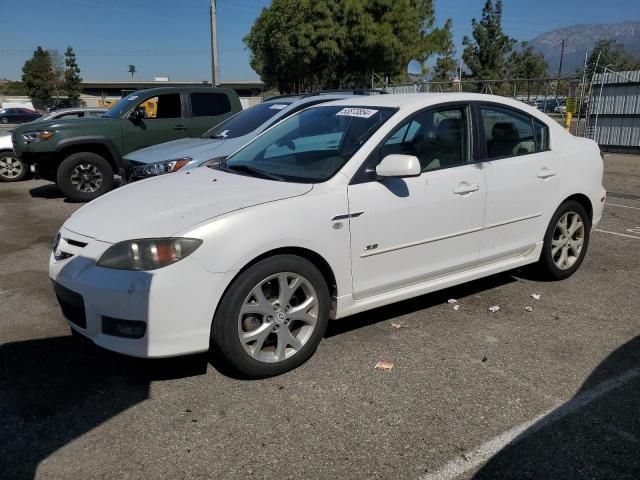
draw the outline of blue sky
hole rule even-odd
[[[70,44],[75,48],[84,80],[128,80],[127,65],[134,64],[138,72],[136,78],[150,81],[154,76],[167,75],[173,80],[204,80],[210,78],[208,0],[0,0],[0,78],[19,79],[23,63],[38,45],[62,51]],[[510,36],[526,41],[548,30],[578,23],[617,23],[629,20],[640,20],[640,2],[636,0],[583,0],[579,1],[537,0],[504,0],[504,29]],[[258,78],[248,65],[249,55],[242,42],[262,8],[271,0],[217,0],[221,75],[222,80],[249,80]],[[485,0],[434,0],[439,25],[451,16],[459,54],[462,36],[470,34],[471,17],[479,17]]]

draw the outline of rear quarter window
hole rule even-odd
[[[231,112],[231,105],[228,96],[222,93],[215,93],[195,92],[190,94],[192,113],[193,117],[208,116],[217,116],[226,114]]]

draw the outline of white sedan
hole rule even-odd
[[[575,272],[585,256],[591,231],[601,218],[606,193],[602,186],[603,163],[596,143],[572,136],[546,115],[522,103],[497,96],[462,94],[381,95],[342,100],[308,108],[277,124],[230,156],[223,164],[160,177],[125,186],[82,207],[66,221],[56,238],[49,270],[62,311],[74,331],[111,350],[139,357],[166,357],[209,350],[245,376],[258,377],[278,374],[299,366],[315,352],[329,321],[535,262],[551,279],[564,279]]]

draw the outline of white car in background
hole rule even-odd
[[[564,279],[575,272],[585,256],[591,231],[601,218],[606,193],[602,186],[603,164],[597,144],[590,140],[574,137],[543,113],[514,100],[476,94],[451,93],[356,97],[310,107],[276,124],[217,166],[157,177],[122,187],[77,210],[65,223],[57,236],[50,262],[50,276],[63,312],[73,330],[107,349],[138,357],[165,357],[209,350],[246,376],[259,377],[278,374],[299,366],[314,353],[329,321],[535,262],[551,279]]]

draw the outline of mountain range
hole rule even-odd
[[[583,65],[586,51],[590,51],[596,41],[602,39],[612,39],[621,42],[627,51],[636,57],[640,59],[640,21],[629,21],[617,24],[584,24],[565,27],[547,32],[540,35],[529,42],[534,49],[544,55],[549,67],[550,74],[556,74],[558,70],[562,41],[565,40],[564,55],[562,69],[563,74],[571,73]]]

